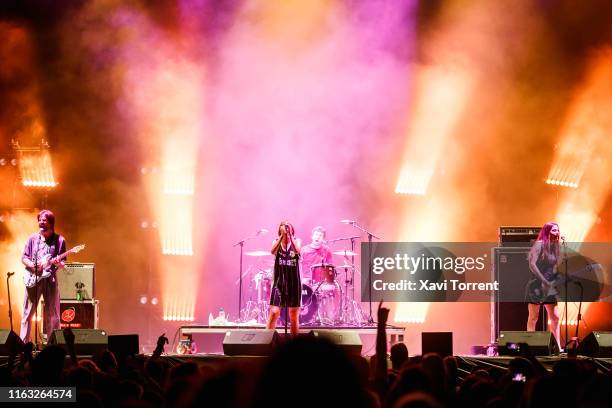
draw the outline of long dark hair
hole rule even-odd
[[[279,225],[277,232],[278,236],[281,236],[281,227],[282,229],[285,225],[289,226],[290,231],[291,235],[295,236],[295,230],[292,224],[287,221],[282,221]]]
[[[42,209],[38,214],[37,219],[38,223],[42,217],[45,216],[47,220],[48,221],[52,231],[54,231],[55,217],[54,213],[51,211],[46,209]]]
[[[549,259],[552,261],[553,257],[555,261],[559,259],[560,253],[560,247],[558,239],[551,239],[551,231],[554,226],[559,227],[557,223],[553,222],[546,222],[543,226],[539,233],[537,240],[542,243],[542,250],[539,257],[542,259]]]

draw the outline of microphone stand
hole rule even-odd
[[[242,297],[243,265],[243,251],[244,243],[249,240],[256,238],[259,234],[259,231],[256,235],[250,236],[239,241],[234,244],[233,247],[240,246],[239,265],[239,283],[238,306],[238,310],[237,314],[239,322],[241,319],[241,305]]]
[[[282,277],[283,279],[284,292],[281,297],[282,301],[284,301],[285,317],[285,326],[284,324],[285,339],[286,341],[288,334],[288,323],[290,319],[288,308],[288,300],[289,296],[288,289],[288,280],[289,276],[287,269],[287,265],[284,265],[284,273]],[[290,255],[290,248],[293,248],[291,235],[288,235],[287,250]],[[299,264],[298,260],[296,258],[296,268],[299,268]],[[301,295],[301,282],[298,283],[300,290],[300,297]],[[281,240],[281,244],[279,250],[282,250],[282,237]],[[287,230],[287,234],[289,234],[289,230]],[[299,276],[299,269],[298,270],[298,278]],[[298,313],[298,320],[299,318],[299,311]]]
[[[573,344],[573,348],[569,350],[568,356],[576,357],[577,355],[579,343],[579,327],[581,319],[582,319],[581,314],[581,310],[583,299],[583,295],[584,289],[582,283],[578,281],[574,281],[573,283],[579,286],[580,290],[580,294],[578,312],[577,316],[576,325],[575,335],[571,342],[575,344]],[[566,347],[567,350],[567,344]]]
[[[354,294],[355,266],[355,257],[354,253],[355,239],[361,238],[359,237],[350,237],[351,246],[351,250],[353,254],[352,256],[351,254],[351,265],[353,265],[352,275],[349,283],[350,283],[352,289],[351,294],[351,301],[354,301]],[[347,295],[348,297],[348,292]]]
[[[288,311],[288,281],[287,277],[288,273],[287,273],[283,274],[283,284],[284,288],[283,290],[283,294],[281,295],[282,303],[284,303],[285,317],[284,328],[285,340],[287,339],[288,333],[288,322],[290,318]],[[285,271],[286,272],[286,268]]]
[[[369,231],[355,222],[351,220],[350,225],[360,230],[368,235],[368,278],[369,314],[369,318],[368,323],[373,325],[374,321],[372,314],[372,301],[371,297],[372,283],[372,238],[380,240],[383,239],[373,234]]]
[[[7,272],[7,285],[8,305],[8,314],[10,322],[10,325],[11,331],[14,331],[13,327],[12,314],[12,309],[10,293],[9,278],[15,273],[13,272]]]
[[[39,351],[38,344],[38,306],[39,302],[38,285],[39,284],[38,279],[38,254],[40,246],[40,239],[43,235],[39,235],[37,242],[36,252],[34,260],[35,289],[35,297],[34,301],[35,313],[35,335],[34,350]],[[31,321],[30,326],[31,328]]]

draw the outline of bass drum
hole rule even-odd
[[[318,319],[322,325],[333,325],[339,322],[342,310],[342,293],[340,285],[336,282],[330,283],[324,282],[317,287],[315,293],[318,304]]]
[[[301,304],[299,317],[300,321],[300,325],[305,325],[313,323],[314,320],[317,315],[318,301],[311,287],[305,284],[302,284]],[[284,325],[286,320],[286,316],[285,314],[286,310],[283,306],[281,308],[279,320],[279,325]]]

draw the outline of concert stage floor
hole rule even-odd
[[[198,325],[188,325],[179,327],[179,339],[189,339],[196,343],[198,352],[204,353],[223,354],[222,346],[224,337],[227,332],[233,330],[265,330],[264,325],[250,326],[220,326]],[[305,325],[300,327],[299,333],[306,334],[313,330],[328,331],[334,331],[336,334],[344,332],[356,332],[360,337],[363,345],[362,350],[362,355],[369,355],[374,353],[375,347],[375,339],[377,329],[375,325],[354,327],[348,326],[307,326]],[[386,330],[388,344],[391,345],[404,340],[404,327],[387,326]],[[276,331],[280,334],[284,333],[284,326],[277,326]]]

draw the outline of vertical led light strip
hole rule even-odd
[[[405,149],[404,160],[395,190],[396,194],[426,195],[444,144],[453,130],[454,126],[465,106],[473,83],[467,70],[458,67],[452,68],[441,66],[432,67],[423,67],[417,75],[417,99],[408,134],[409,139]],[[423,217],[416,224],[410,219],[404,217],[401,224],[405,226],[400,233],[400,240],[441,240],[445,237],[430,236],[446,230],[444,220],[439,214],[444,214],[446,210],[436,211],[437,204],[429,202],[421,208]],[[424,323],[430,303],[404,303],[399,303],[395,311],[394,320],[399,323]],[[439,228],[434,224],[441,223]]]
[[[146,187],[153,220],[157,225],[161,250],[156,259],[160,273],[162,318],[171,321],[194,321],[196,301],[199,288],[198,259],[194,255],[193,226],[196,162],[200,140],[205,137],[204,123],[205,69],[201,61],[192,55],[188,37],[179,32],[169,35],[147,20],[147,16],[125,9],[133,23],[129,28],[135,41],[124,45],[124,60],[127,68],[124,87],[125,105],[129,107],[127,112],[140,138],[144,159],[160,170],[146,179]]]
[[[462,67],[449,63],[448,67],[442,64],[429,67],[423,67],[417,70],[416,106],[411,116],[403,162],[394,193],[403,194],[425,195],[439,158],[444,143],[453,130],[454,126],[465,106],[472,82],[469,73]]]
[[[181,61],[162,70],[159,77],[160,86],[166,96],[162,106],[160,119],[164,125],[165,132],[162,134],[161,153],[162,176],[158,208],[159,232],[162,251],[163,299],[164,319],[172,321],[194,321],[198,277],[196,264],[197,260],[193,256],[193,220],[197,145],[202,134],[200,109],[203,109],[202,90],[192,85],[201,83],[202,79],[196,63]]]

